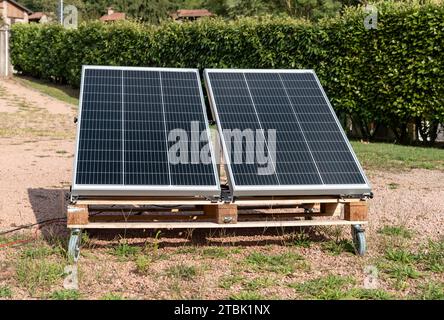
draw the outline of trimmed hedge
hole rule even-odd
[[[365,14],[362,8],[349,8],[343,15],[314,24],[300,20],[277,18],[246,18],[228,22],[216,19],[179,24],[169,23],[158,27],[127,22],[113,24],[93,23],[83,24],[76,30],[66,30],[57,25],[33,25],[17,24],[12,27],[11,48],[12,63],[17,70],[31,76],[65,82],[75,86],[79,85],[82,64],[171,67],[216,68],[310,68],[316,71],[338,113],[351,116],[367,138],[371,136],[370,124],[382,124],[390,127],[395,133],[399,141],[406,142],[408,123],[416,122],[427,127],[444,121],[444,5],[434,4],[421,5],[380,3],[378,7],[378,29],[366,30],[363,23]]]

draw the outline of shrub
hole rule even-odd
[[[168,23],[158,26],[145,25],[132,22],[105,24],[97,22],[83,24],[76,30],[66,30],[57,25],[17,24],[12,27],[11,48],[11,59],[16,69],[26,74],[79,86],[82,65],[110,65],[211,68],[308,68],[316,71],[338,115],[349,115],[367,139],[372,135],[371,125],[383,124],[391,128],[399,141],[406,143],[408,123],[416,123],[425,138],[436,139],[436,124],[444,121],[444,51],[440,49],[444,40],[444,4],[378,3],[378,29],[366,30],[363,23],[365,14],[361,7],[346,9],[343,15],[315,23],[287,18],[244,18],[228,22],[221,19],[202,20],[191,23]]]

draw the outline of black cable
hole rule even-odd
[[[52,218],[54,219],[50,219],[37,222],[32,224],[24,225],[8,230],[0,232],[0,235],[4,235],[7,234],[24,229],[32,228],[33,227],[38,225],[45,224],[50,222],[54,222],[66,220],[66,218]]]

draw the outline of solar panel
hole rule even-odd
[[[82,73],[82,81],[76,153],[74,169],[74,180],[72,191],[73,196],[103,196],[116,195],[139,196],[201,196],[208,197],[219,196],[219,182],[209,134],[208,122],[198,70],[146,68],[84,66]],[[207,151],[206,158],[210,161],[201,161],[200,154]],[[176,151],[175,145],[180,146]]]
[[[205,79],[212,109],[221,136],[225,160],[229,175],[229,182],[234,196],[289,195],[362,195],[370,192],[370,185],[362,169],[314,71],[310,70],[211,70],[205,70]],[[258,156],[263,151],[260,162]]]

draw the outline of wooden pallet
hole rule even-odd
[[[218,202],[214,203],[207,200],[189,199],[152,199],[142,198],[122,199],[110,198],[79,200],[74,204],[69,204],[67,214],[68,228],[73,229],[144,229],[233,228],[278,227],[307,226],[334,225],[361,225],[367,223],[368,209],[367,202],[359,199],[343,199],[332,197],[301,198],[274,197],[272,198],[245,198],[229,203]],[[257,212],[258,208],[267,210]]]

